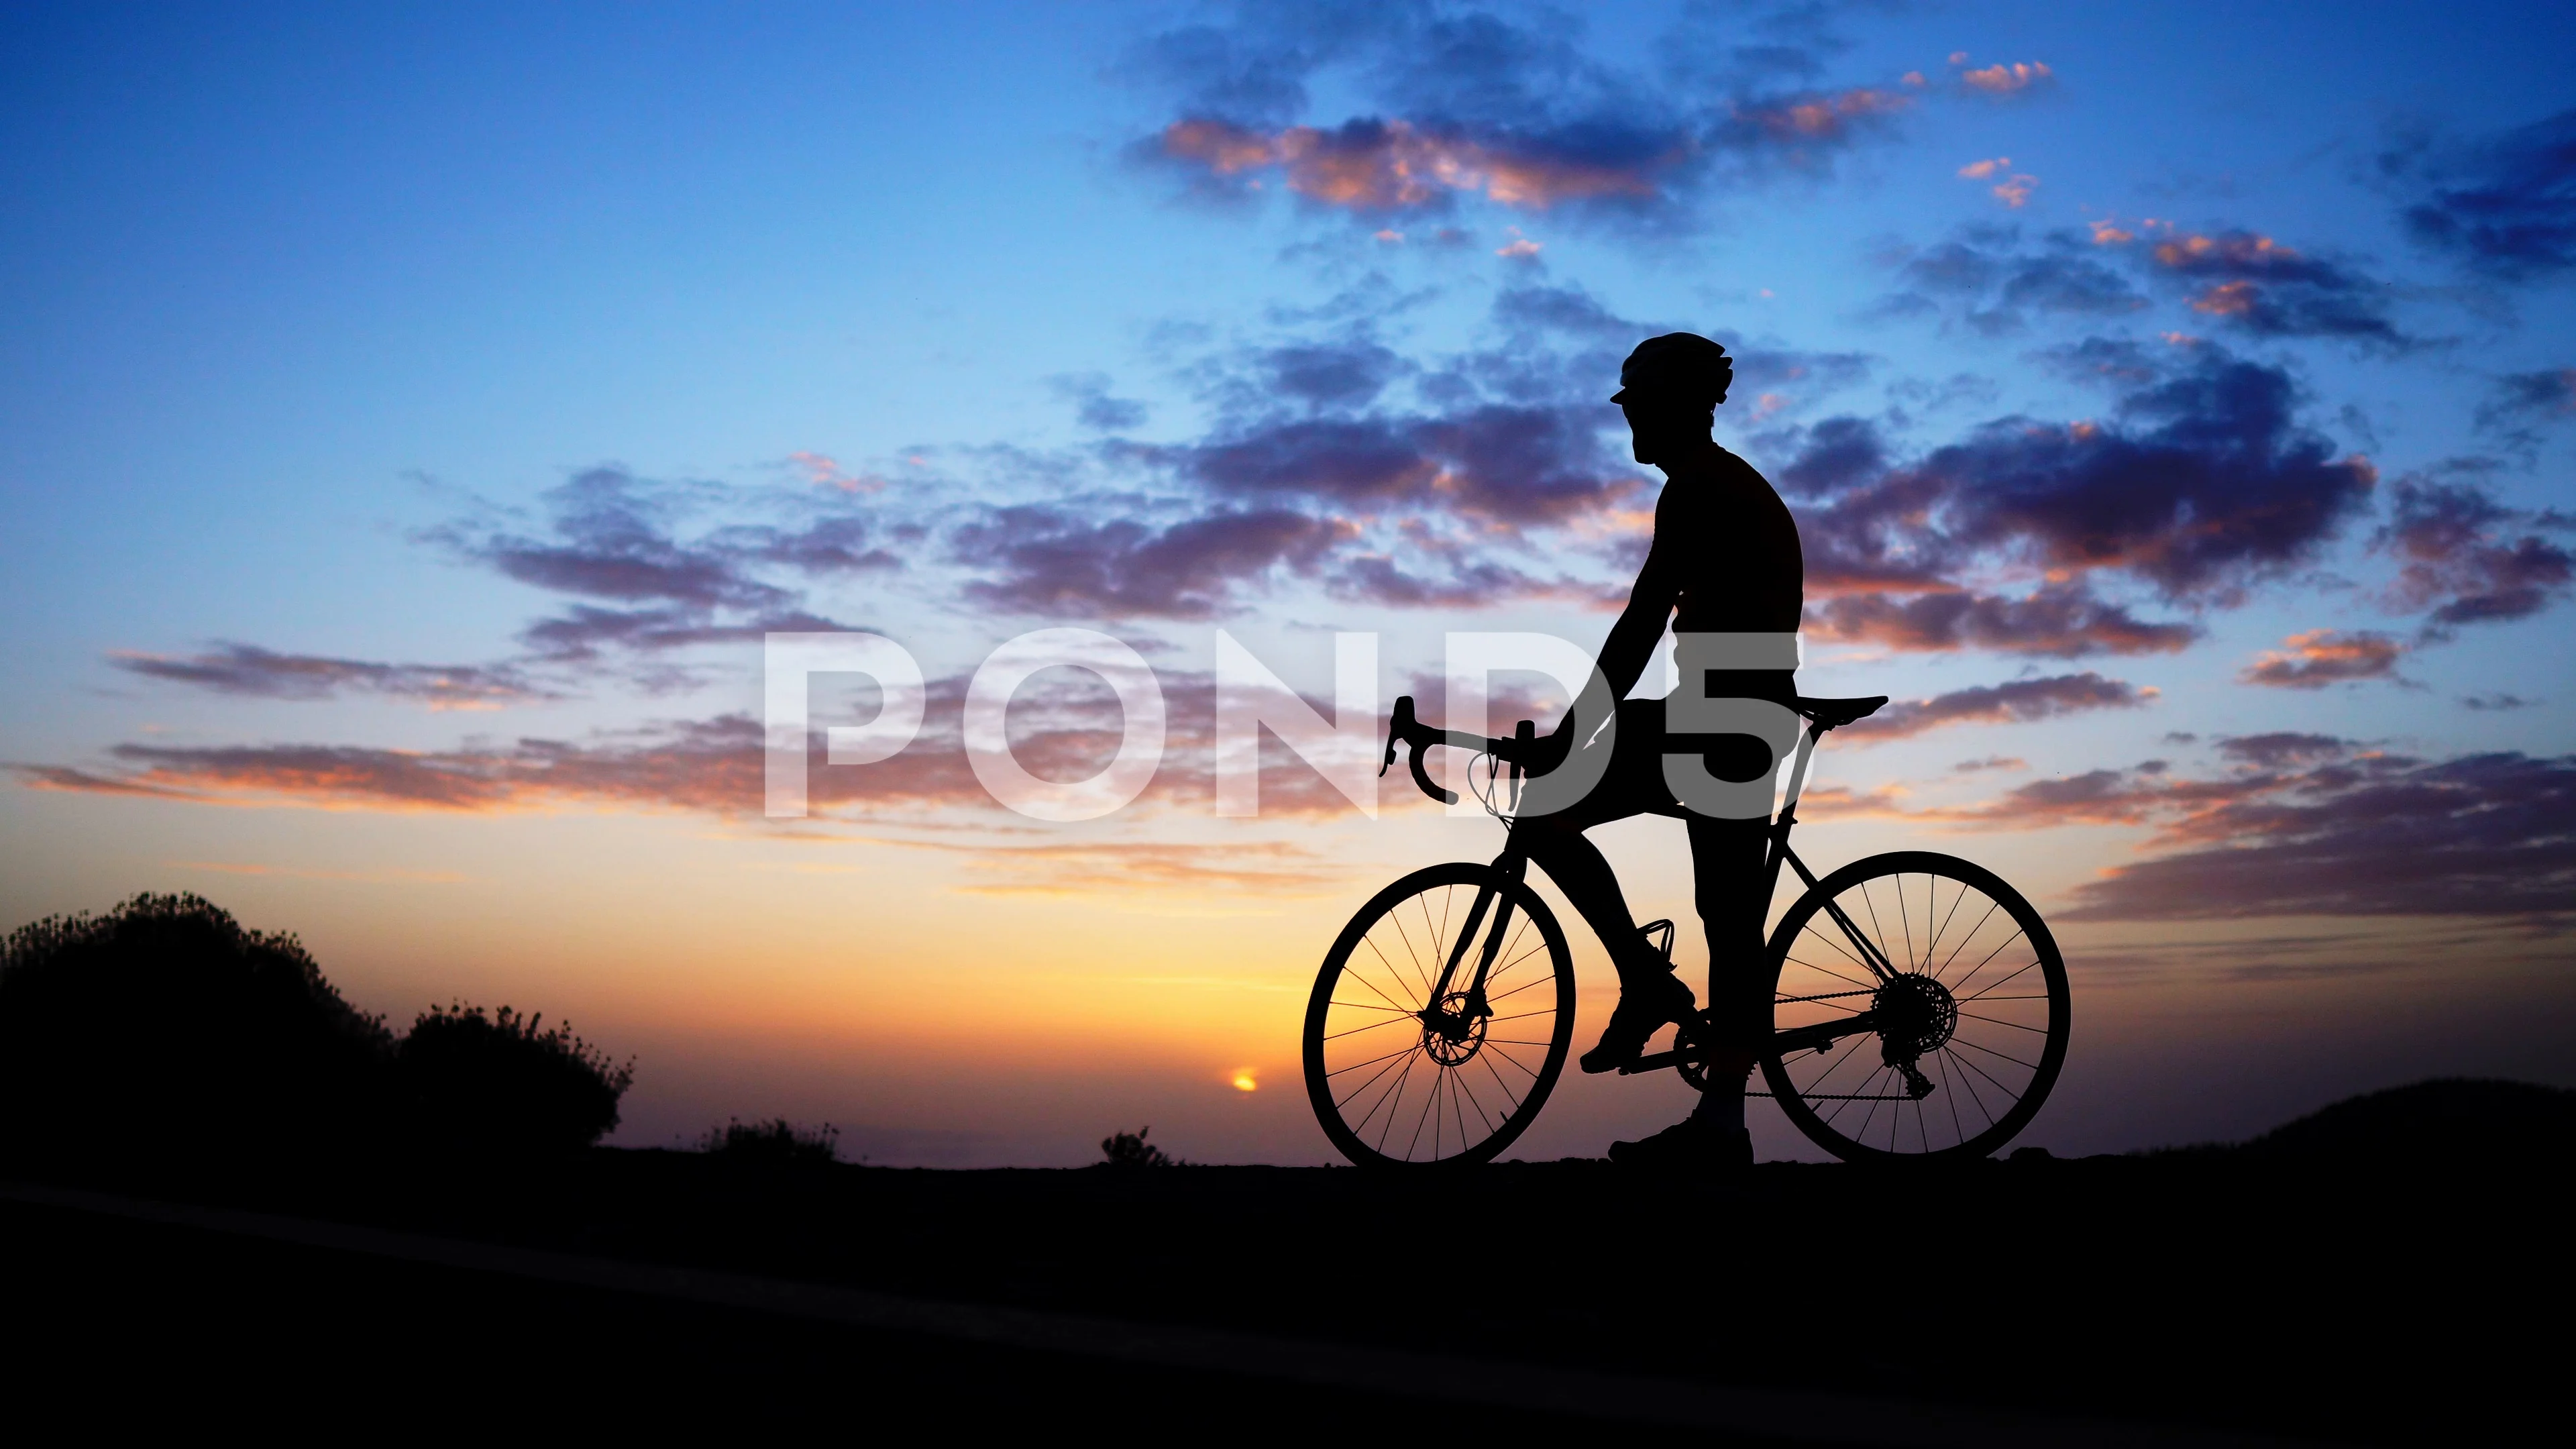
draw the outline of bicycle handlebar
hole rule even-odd
[[[1515,804],[1522,775],[1532,770],[1542,773],[1554,768],[1570,743],[1563,730],[1543,741],[1536,737],[1532,720],[1519,721],[1513,738],[1501,739],[1427,726],[1417,718],[1413,696],[1400,696],[1395,703],[1379,776],[1392,766],[1399,746],[1409,747],[1409,772],[1424,793],[1453,806],[1460,797],[1432,780],[1424,766],[1424,751],[1431,746],[1446,745],[1492,756],[1511,767]],[[1808,721],[1807,734],[1812,741],[1831,729],[1865,717],[1887,702],[1884,695],[1865,699],[1813,699],[1799,696],[1793,708]],[[1677,743],[1697,736],[1668,737]]]
[[[1519,721],[1514,738],[1498,739],[1457,731],[1434,728],[1418,721],[1413,696],[1400,696],[1395,703],[1380,772],[1381,777],[1393,765],[1399,745],[1409,747],[1408,768],[1414,780],[1424,793],[1449,805],[1457,804],[1458,794],[1439,785],[1429,776],[1424,763],[1424,751],[1431,746],[1445,745],[1491,755],[1515,767],[1515,773],[1526,764],[1535,743],[1534,724],[1528,720]]]

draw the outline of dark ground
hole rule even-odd
[[[993,1303],[1456,1356],[2170,1426],[2381,1442],[2469,1438],[2547,1415],[2565,1350],[2571,1252],[2552,1163],[2373,1167],[2219,1153],[1993,1163],[1934,1173],[1768,1164],[1735,1189],[1642,1180],[1601,1163],[1519,1164],[1411,1178],[1340,1169],[1197,1168],[952,1172],[744,1163],[699,1154],[599,1149],[540,1168],[388,1167],[307,1181],[86,1177],[103,1189],[506,1244],[854,1286],[949,1302]],[[895,1335],[17,1203],[0,1206],[0,1263],[17,1323],[46,1325],[7,1360],[22,1390],[94,1385],[109,1417],[169,1409],[270,1418],[365,1402],[412,1419],[507,1389],[548,1394],[568,1423],[941,1418],[980,1424],[1119,1425],[1147,1437],[1236,1437],[1266,1428],[1351,1435],[1580,1427],[1578,1419]]]

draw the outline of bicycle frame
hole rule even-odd
[[[1466,1041],[1477,1019],[1490,1013],[1484,989],[1510,924],[1511,902],[1504,888],[1526,879],[1527,852],[1509,843],[1492,864],[1498,878],[1482,887],[1428,1001],[1417,1015],[1429,1027],[1452,1041]],[[1782,865],[1792,868],[1807,889],[1815,890],[1820,880],[1791,849],[1788,839],[1796,822],[1795,810],[1810,769],[1813,752],[1827,726],[1812,721],[1800,735],[1785,800],[1770,828],[1762,897],[1767,901],[1775,890]],[[1878,1022],[1875,1007],[1835,1021],[1774,1033],[1771,1043],[1773,1054],[1822,1048],[1844,1037],[1876,1030]],[[1827,900],[1824,907],[1882,985],[1899,974],[1893,964],[1835,902]],[[1625,1075],[1679,1064],[1679,1049],[1641,1058],[1622,1070]],[[1464,994],[1453,990],[1471,941],[1484,940],[1470,984]],[[1427,790],[1439,794],[1422,772],[1420,749],[1415,750],[1412,769]],[[1525,747],[1530,738],[1526,721],[1513,745]],[[1516,798],[1521,764],[1510,762]],[[1444,733],[1443,743],[1465,743],[1459,735]],[[1487,754],[1506,742],[1486,740]],[[1489,929],[1483,921],[1489,910],[1495,914]],[[1454,997],[1460,998],[1454,1011],[1445,1005]],[[1410,709],[1403,709],[1404,724],[1409,724]]]

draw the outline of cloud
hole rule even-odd
[[[1418,124],[1402,119],[1355,118],[1329,130],[1297,125],[1267,135],[1212,118],[1194,117],[1172,122],[1158,137],[1159,153],[1169,163],[1202,169],[1207,177],[1230,182],[1275,170],[1288,190],[1311,203],[1372,218],[1444,210],[1461,192],[1519,209],[1542,211],[1569,203],[1660,199],[1665,176],[1688,157],[1679,138],[1606,125],[1544,135]]]
[[[788,592],[744,575],[740,560],[721,549],[687,547],[672,536],[667,522],[676,510],[672,501],[620,469],[596,468],[583,471],[547,494],[552,535],[540,537],[494,530],[474,535],[451,529],[444,536],[462,552],[513,579],[554,592],[626,602],[658,601],[699,609],[773,607],[788,600]]]
[[[1904,289],[1879,303],[1879,313],[1890,316],[1939,310],[1947,303],[1960,309],[1960,317],[1971,329],[1987,335],[2010,335],[2026,329],[2034,316],[2114,317],[2146,308],[2149,299],[2124,275],[2099,259],[2086,244],[2066,232],[2040,237],[2034,250],[2023,247],[2023,235],[2016,227],[1980,224],[1966,227],[1949,240],[1919,249],[1898,249],[1888,256]]]
[[[2291,915],[2554,915],[2576,910],[2576,760],[2496,752],[2432,763],[2392,756],[2332,760],[2296,774],[2263,774],[2185,803],[2158,843],[2186,847],[2112,872],[2078,888],[2069,920],[2209,919]]]
[[[2480,411],[2506,417],[2541,417],[2557,419],[2576,417],[2576,368],[2556,368],[2505,376],[2499,380],[2496,398]]]
[[[489,814],[544,810],[673,811],[757,822],[765,802],[763,731],[750,715],[727,714],[566,739],[536,738],[431,751],[304,743],[196,747],[133,743],[114,746],[101,767],[20,764],[9,768],[27,788],[249,807]],[[846,824],[912,827],[933,811],[965,825],[1010,826],[1019,820],[989,798],[961,745],[967,675],[929,680],[924,725],[915,741],[892,759],[861,767],[828,767],[817,752],[809,776],[809,804],[817,817]],[[1096,680],[1067,671],[1067,681],[1043,673],[1014,695],[1007,721],[1014,754],[1026,770],[1044,779],[1083,780],[1105,767],[1118,745],[1123,720],[1114,694]],[[1211,676],[1157,670],[1168,708],[1164,760],[1140,808],[1205,808],[1213,801],[1215,695]],[[1351,808],[1331,783],[1274,742],[1260,757],[1262,810],[1280,816],[1337,814]],[[1331,700],[1306,701],[1329,716]],[[1420,692],[1437,705],[1438,688]]]
[[[2539,701],[2524,698],[2507,692],[2499,691],[2460,697],[2459,704],[2473,711],[2488,712],[2505,712],[2534,707]]]
[[[134,674],[236,696],[317,701],[344,692],[370,693],[419,702],[435,710],[484,709],[562,697],[530,680],[513,666],[412,665],[276,652],[250,645],[223,642],[207,652],[181,657],[120,650],[108,656],[113,666]]]
[[[1150,414],[1147,405],[1140,400],[1111,396],[1111,381],[1105,373],[1057,375],[1049,383],[1058,396],[1075,404],[1077,420],[1083,427],[1104,432],[1120,432],[1141,426]]]
[[[2145,652],[2179,648],[2198,633],[2191,623],[2145,621],[2094,585],[2110,579],[2192,607],[2232,606],[2256,583],[2306,565],[2367,505],[2376,474],[2363,458],[2336,456],[2329,442],[2294,419],[2295,388],[2286,372],[2203,346],[2179,370],[2125,392],[2109,420],[2054,424],[2016,417],[1992,421],[1962,440],[1865,478],[1869,460],[1886,452],[1855,423],[1840,425],[1829,439],[1838,461],[1801,455],[1782,472],[1831,490],[1822,503],[1799,508],[1812,623],[1825,636],[1902,648],[1996,647],[2034,653]],[[1977,582],[2016,570],[2042,582],[2018,599]]]
[[[1354,557],[1336,567],[1329,579],[1331,593],[1352,601],[1398,607],[1433,608],[1486,608],[1509,602],[1537,599],[1555,599],[1588,608],[1611,608],[1624,601],[1626,587],[1564,577],[1535,574],[1495,559],[1471,556],[1455,550],[1412,550],[1413,566],[1383,554]]]
[[[1003,896],[1094,897],[1102,893],[1165,889],[1296,898],[1324,894],[1345,885],[1349,872],[1328,858],[1286,842],[1207,843],[1103,842],[1034,846],[954,846],[941,841],[928,847],[962,852],[966,869],[977,878],[958,888],[966,894]]]
[[[2085,234],[2063,229],[2028,239],[2014,226],[1981,224],[1964,227],[1949,240],[1918,249],[1900,247],[1886,254],[1902,288],[1878,304],[1880,316],[1953,311],[1969,328],[1990,335],[2010,335],[2047,316],[2115,316],[2149,305],[2133,276],[2176,294],[2202,319],[2256,337],[2335,337],[2401,350],[2418,344],[2386,315],[2395,289],[2353,266],[2282,245],[2268,237],[2241,229],[2179,234],[2163,223],[2140,223],[2131,229],[2100,219]],[[2016,207],[2036,180],[2016,175],[1995,188],[1999,198]],[[1997,157],[1961,172],[1995,175],[2007,163]]]
[[[2287,637],[2280,649],[2264,651],[2238,675],[2241,682],[2261,686],[2313,690],[2339,683],[2396,677],[2396,666],[2407,646],[2386,635],[2372,631],[2342,632],[2321,627]]]
[[[1933,592],[1902,599],[1883,592],[1856,593],[1808,603],[1804,627],[1820,639],[1901,650],[1940,652],[1976,648],[2008,653],[2070,658],[2096,654],[2128,655],[2177,652],[2201,636],[2197,624],[2141,620],[2123,606],[2098,599],[2079,587],[2045,587],[2022,599],[1958,592]]]
[[[735,523],[683,538],[679,524],[691,513],[735,500],[713,487],[654,483],[612,466],[582,470],[544,496],[545,525],[535,532],[487,517],[461,520],[423,532],[421,538],[524,584],[587,601],[529,626],[521,636],[546,664],[596,664],[604,649],[663,650],[756,637],[766,630],[840,627],[803,609],[801,591],[763,578],[770,570],[809,580],[858,576],[901,568],[900,556],[877,541],[878,529],[859,514],[796,500],[787,509],[805,515],[798,523]]]
[[[2392,603],[2408,612],[2427,612],[2436,627],[2525,618],[2545,610],[2576,578],[2576,555],[2541,535],[2576,530],[2576,519],[2553,511],[2535,513],[2509,509],[2476,485],[2442,483],[2417,477],[2396,484],[2391,519],[2375,536],[2372,547],[2401,561],[2400,574],[2388,593]]]
[[[2576,419],[2576,368],[2553,368],[2499,377],[2489,398],[2478,407],[2474,419],[2478,429],[2527,454],[2539,448],[2542,428]]]
[[[872,493],[882,490],[888,481],[872,475],[852,473],[831,456],[815,452],[800,451],[787,455],[786,464],[803,473],[811,484],[847,493]]]
[[[2412,189],[2400,215],[2411,234],[2427,247],[2456,256],[2473,269],[2507,281],[2538,280],[2576,267],[2576,108],[2534,123],[2452,146],[2417,144],[2392,150],[2380,159],[2383,171]]]
[[[1972,687],[1924,699],[1895,703],[1869,718],[1846,727],[1839,733],[1856,741],[1909,738],[1946,725],[1965,723],[2023,723],[2105,708],[2137,708],[2157,696],[2158,691],[2090,672],[2019,680],[1997,685]]]
[[[1137,160],[1179,175],[1193,194],[1236,201],[1278,189],[1314,208],[1347,213],[1383,235],[1401,218],[1445,213],[1470,200],[1521,212],[1561,211],[1618,224],[1665,230],[1684,223],[1702,197],[1786,174],[1822,175],[1841,153],[1889,131],[1892,119],[1917,103],[1918,89],[1901,84],[1820,85],[1825,56],[1844,47],[1813,26],[1793,38],[1757,20],[1755,44],[1716,45],[1711,36],[1744,27],[1741,16],[1694,13],[1658,46],[1661,76],[1610,67],[1583,50],[1578,22],[1546,10],[1515,18],[1426,6],[1384,6],[1321,17],[1276,6],[1234,6],[1221,24],[1188,25],[1148,38],[1118,68],[1129,79],[1172,96],[1177,114],[1130,152]],[[1328,74],[1355,111],[1335,123],[1302,123],[1318,77]]]
[[[2190,299],[2191,309],[2254,335],[2266,337],[2337,337],[2402,347],[2413,344],[2386,316],[2388,287],[2346,266],[2284,246],[2265,236],[2239,229],[2207,234],[2168,234],[2143,249],[2156,271],[2200,288]]]
[[[1595,603],[1615,588],[1608,575],[1641,550],[1650,515],[1632,504],[1649,484],[1606,443],[1619,415],[1607,402],[1621,357],[1648,325],[1616,317],[1580,288],[1523,284],[1496,295],[1488,344],[1417,364],[1377,340],[1372,330],[1388,299],[1375,293],[1289,320],[1324,323],[1324,332],[1227,345],[1188,365],[1212,416],[1198,438],[1165,444],[1110,438],[1034,467],[1048,501],[953,507],[939,526],[939,559],[968,571],[960,593],[975,604],[1056,616],[1206,618],[1226,615],[1246,596],[1295,578],[1342,599],[1410,606],[1491,606],[1534,597]],[[1810,396],[1866,374],[1865,358],[1744,345],[1739,375]]]
[[[2230,761],[2266,770],[2340,759],[2352,752],[2352,742],[2333,736],[2300,732],[2268,732],[2254,735],[2225,737],[2216,743],[2219,753]]]
[[[2175,359],[2168,353],[2158,353],[2132,340],[2093,336],[2074,344],[2042,349],[2033,358],[2057,374],[2075,380],[2121,387],[2133,387],[2161,380],[2171,373]]]
[[[2041,62],[1996,63],[1986,68],[1963,70],[1958,77],[1962,86],[1972,91],[1995,97],[2012,96],[2049,83],[2053,78],[2052,68]]]
[[[1960,178],[1978,181],[1993,181],[1989,192],[2008,206],[2017,209],[2023,206],[2038,184],[2038,179],[2030,175],[2012,173],[2010,157],[1994,157],[1970,163],[1959,168],[1957,174]]]
[[[1225,613],[1232,588],[1282,568],[1312,574],[1333,544],[1356,534],[1355,526],[1280,508],[1221,510],[1159,526],[1128,517],[1095,522],[1096,511],[1031,504],[995,508],[952,531],[948,541],[956,559],[983,575],[964,586],[967,597],[990,607],[1041,615],[1202,619]]]

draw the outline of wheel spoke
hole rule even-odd
[[[1936,980],[1943,979],[1949,967],[1983,929],[1986,923],[2001,906],[2000,902],[1990,900],[1988,909],[1960,940],[1951,953],[1933,973]],[[1962,893],[1963,899],[1966,889],[1963,884]]]
[[[1376,1030],[1393,1025],[1401,1025],[1411,1020],[1409,1015],[1371,1023],[1328,1034],[1320,1039],[1326,1041],[1336,1040],[1362,1032]]]
[[[1846,975],[1819,964],[1807,962],[1793,956],[1784,956],[1784,960],[1869,990],[1875,990],[1875,983]]]
[[[2013,935],[2000,944],[1955,984],[1949,984],[1954,994],[1964,989],[1967,984],[1978,976],[1989,963],[2017,940],[2021,939],[2024,933],[2017,928]]]
[[[1956,1045],[1970,1048],[2015,1064],[2036,1072],[2038,1069],[2037,1064],[2028,1062],[1961,1037],[1953,1037],[1952,1042]]]
[[[1985,998],[1987,992],[2006,984],[2025,972],[2041,964],[2035,959],[2008,975],[1999,979],[1988,987],[1961,999],[1966,1000],[1979,1000]],[[2043,998],[2021,997],[2003,999],[2045,999]]]
[[[1404,1005],[1346,965],[1344,975],[1353,977],[1398,1010],[1409,1013],[1419,1008]],[[1363,941],[1386,967],[1392,980],[1402,989],[1402,973],[1385,956],[1373,939],[1364,936]]]
[[[1327,1074],[1331,1076],[1338,1076],[1378,1062],[1385,1061],[1419,1049],[1421,1044],[1417,1041],[1397,1051],[1337,1069]]]
[[[1397,1062],[1391,1059],[1374,1074],[1336,1104],[1337,1110],[1345,1109],[1362,1094],[1390,1073],[1397,1070]],[[1363,1116],[1355,1127],[1364,1126],[1367,1120],[1373,1116],[1376,1108],[1372,1107],[1371,1111]],[[1381,1092],[1379,1101],[1383,1101],[1385,1093]],[[1402,1057],[1410,1057],[1408,1053],[1398,1055]],[[1387,1091],[1394,1090],[1391,1083]]]
[[[1914,951],[1910,915],[1906,909],[1903,888],[1904,875],[1900,873],[1894,878],[1898,899],[1898,914],[1904,930],[1907,947],[1908,970],[1914,970],[1921,964]]]
[[[2048,1034],[2045,1028],[2032,1027],[2024,1024],[2005,1021],[1997,1018],[1988,1017],[1977,1013],[1960,1011],[1961,1016],[2044,1036]]]
[[[1983,1078],[2003,1095],[2009,1111],[2009,1104],[2019,1099],[2020,1094],[2012,1088],[1978,1066],[1975,1062],[1964,1057],[1954,1057],[1958,1064],[1978,1076]],[[1989,1121],[1995,1120],[1989,1111]],[[1979,1099],[1982,1108],[1981,1095]]]
[[[1953,901],[1949,912],[1945,913],[1926,950],[1927,962],[1938,948],[1939,940],[1946,934],[1950,924],[1955,918],[1960,907],[1965,901],[1969,892],[1969,886],[1964,882],[1960,882],[1958,892]],[[1940,972],[1937,968],[1932,974],[1938,979]],[[1945,957],[1944,968],[1945,970],[1947,962]]]

